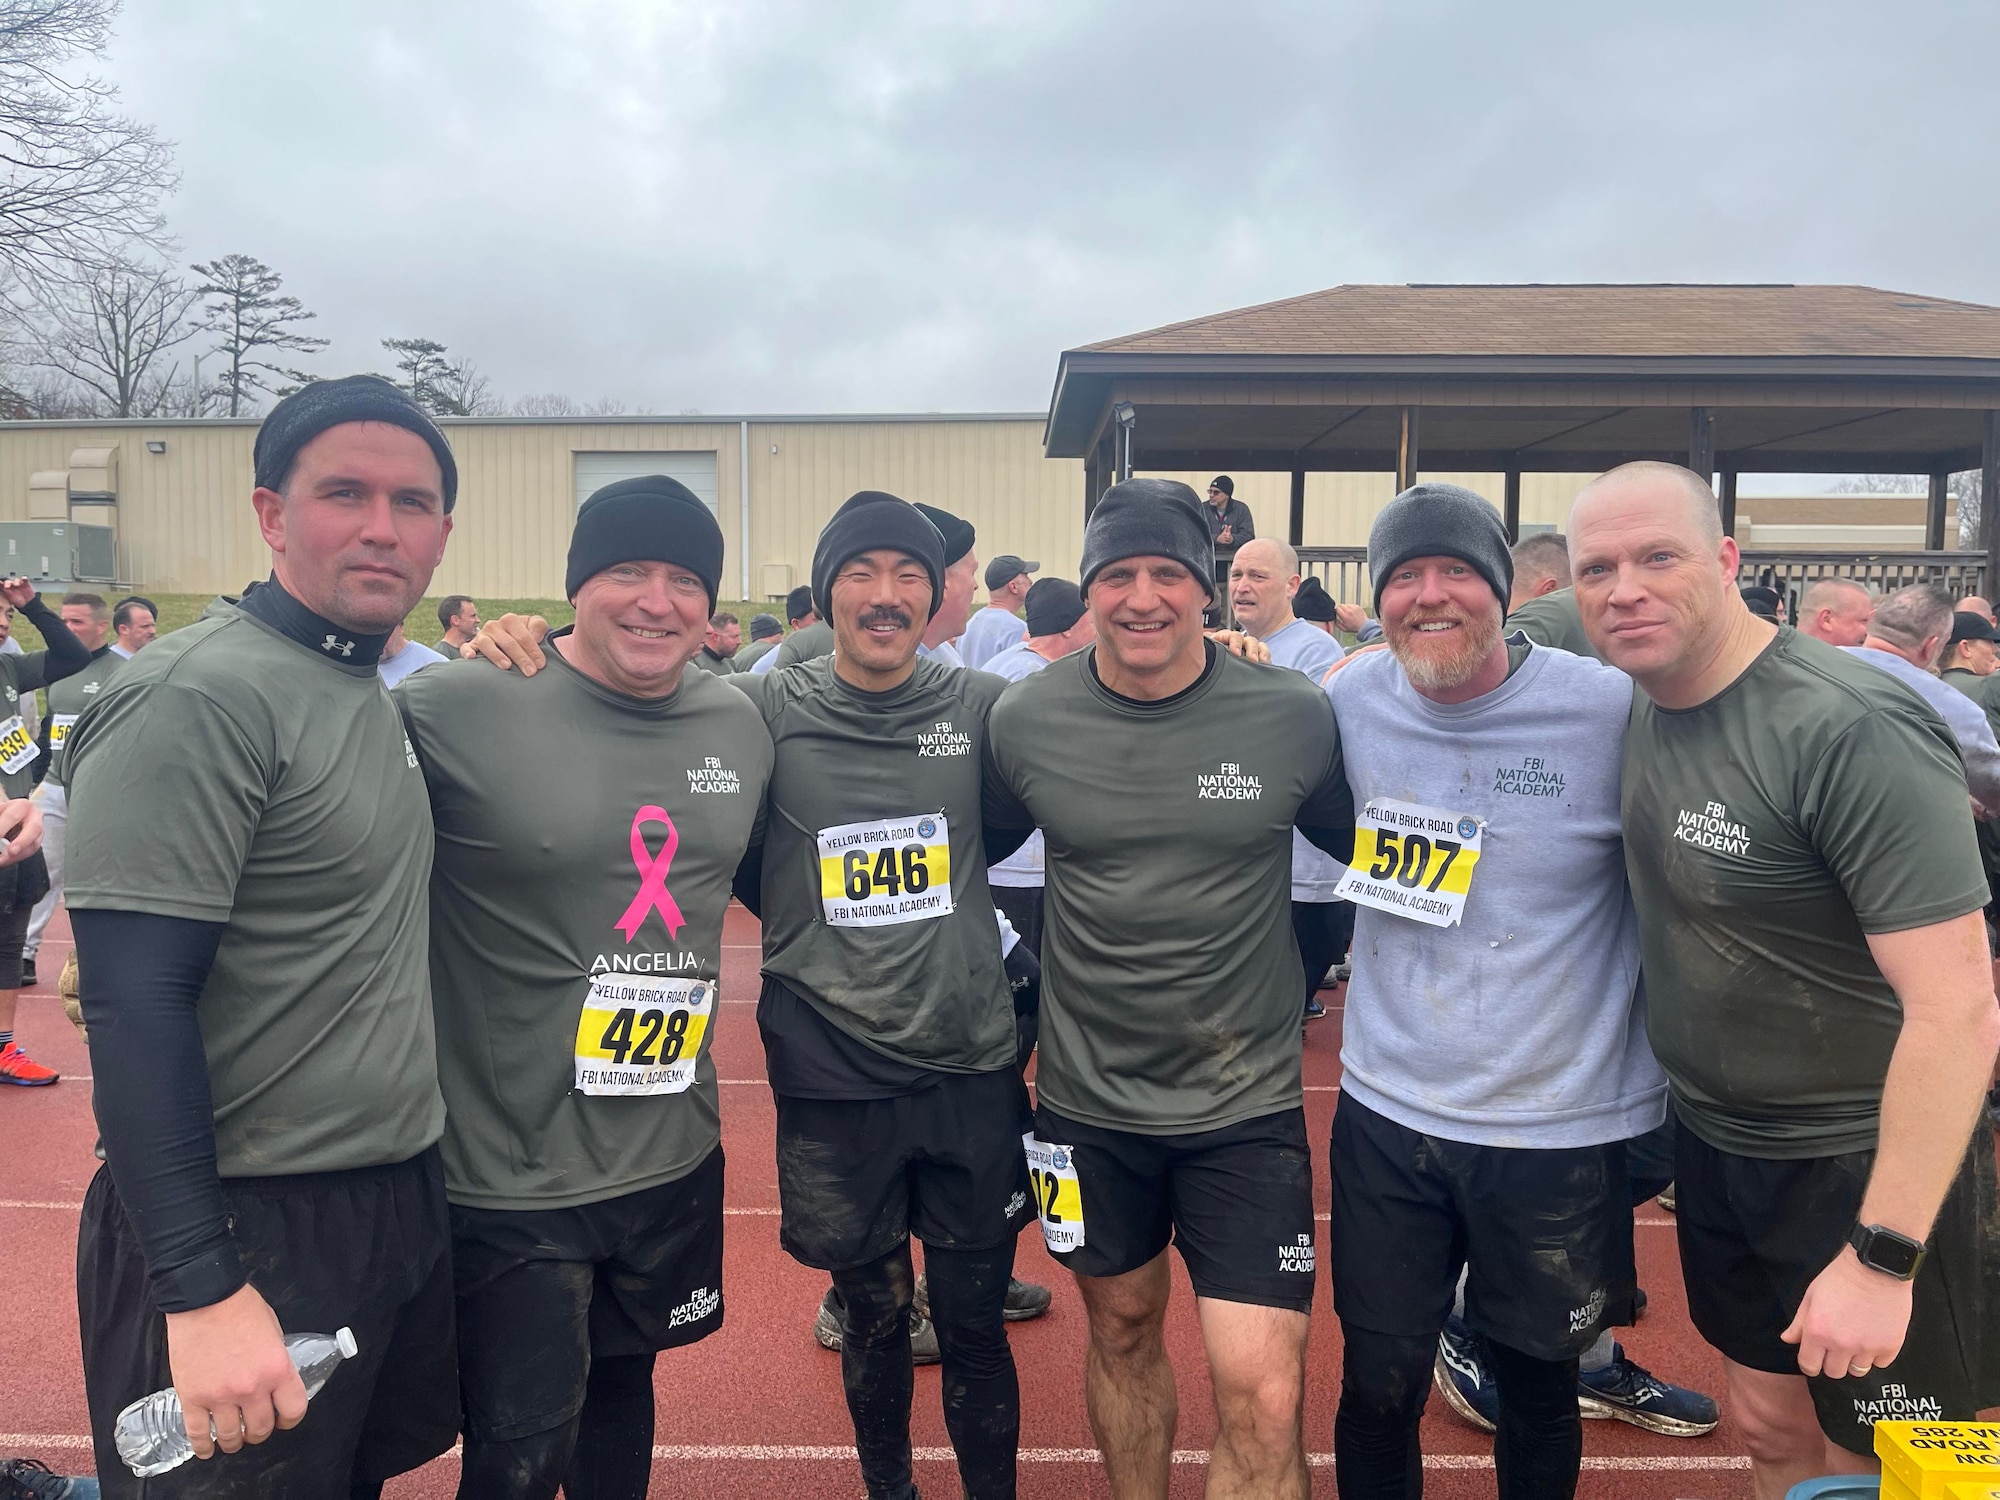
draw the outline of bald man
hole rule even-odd
[[[1821,578],[1807,588],[1800,602],[1799,630],[1814,638],[1836,647],[1860,646],[1866,640],[1874,610],[1874,597],[1866,587],[1852,580],[1840,578]]]
[[[1979,614],[1991,624],[2000,625],[2000,618],[1996,618],[1995,612],[1989,601],[1979,596],[1966,596],[1957,603],[1956,610]]]
[[[1815,1474],[1873,1471],[1871,1424],[1880,1415],[1917,1410],[1936,1420],[1968,1420],[1980,1406],[1991,1141],[1968,1152],[2000,1036],[1981,909],[1988,899],[1956,746],[1933,712],[1889,675],[1794,630],[1752,617],[1737,591],[1738,553],[1705,480],[1678,466],[1646,462],[1613,469],[1578,496],[1568,526],[1580,614],[1593,643],[1640,686],[1626,738],[1622,796],[1626,863],[1639,920],[1651,1042],[1668,1075],[1680,1124],[1676,1150],[1679,1243],[1694,1324],[1724,1356],[1729,1397],[1752,1460],[1755,1494],[1769,1500]]]

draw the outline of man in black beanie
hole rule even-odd
[[[434,805],[438,839],[431,889],[431,967],[456,1281],[465,1440],[459,1494],[469,1500],[540,1500],[557,1490],[604,1500],[642,1500],[652,1468],[656,1355],[711,1335],[723,1323],[723,1167],[715,1075],[710,1050],[729,886],[760,811],[773,753],[762,719],[742,694],[689,665],[701,648],[722,566],[723,537],[709,509],[674,479],[649,475],[601,488],[580,509],[566,575],[576,623],[547,637],[544,672],[501,672],[455,661],[396,691]]]
[[[975,531],[971,523],[937,507],[920,503],[916,507],[937,528],[944,543],[945,570],[939,604],[918,651],[920,656],[958,668],[966,665],[956,645],[965,630],[978,577],[978,560],[974,553]]]

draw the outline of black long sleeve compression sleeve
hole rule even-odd
[[[196,1009],[225,925],[139,912],[85,909],[71,913],[79,961],[80,999],[89,1035],[96,1116],[111,1173],[146,1258],[155,1302],[165,1312],[187,1311],[222,1301],[247,1281],[225,1217],[218,1170],[210,1082]]]

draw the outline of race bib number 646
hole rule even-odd
[[[1460,924],[1481,849],[1484,829],[1478,818],[1444,809],[1388,799],[1371,799],[1357,817],[1354,859],[1335,891],[1336,897],[1435,926],[1448,927]]]
[[[928,920],[952,913],[949,826],[942,812],[843,825],[819,831],[817,842],[824,919],[829,926],[876,926]]]

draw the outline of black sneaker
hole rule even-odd
[[[1612,1362],[1600,1370],[1579,1373],[1579,1413],[1584,1419],[1617,1419],[1654,1433],[1678,1437],[1699,1437],[1712,1431],[1719,1423],[1718,1405],[1705,1394],[1661,1380],[1628,1358],[1621,1345],[1615,1345]]]
[[[1316,994],[1307,1001],[1304,1010],[1304,1020],[1309,1021],[1324,1018],[1327,1012],[1323,1003],[1319,1001]]]
[[[841,1351],[843,1340],[837,1292],[830,1286],[814,1319],[813,1333],[816,1341],[824,1348],[836,1352]],[[935,1329],[928,1317],[912,1308],[910,1331],[913,1365],[927,1365],[942,1362]]]
[[[1003,1308],[1003,1322],[1028,1321],[1044,1315],[1052,1305],[1052,1293],[1048,1287],[1011,1277]],[[919,1316],[928,1320],[930,1313],[927,1273],[919,1275],[913,1297],[913,1305]]]
[[[21,961],[22,986],[27,987],[37,983],[37,976],[36,965],[34,957],[24,955]]]

